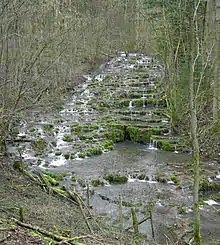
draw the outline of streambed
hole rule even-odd
[[[93,194],[89,199],[96,215],[106,215],[110,218],[109,222],[118,225],[119,211],[119,195],[125,204],[123,208],[124,218],[124,226],[128,228],[131,224],[130,204],[135,206],[140,220],[147,216],[147,209],[150,202],[154,204],[153,214],[157,242],[164,244],[168,240],[172,241],[173,231],[182,234],[191,229],[192,209],[192,168],[189,163],[190,159],[190,150],[183,145],[180,137],[172,136],[169,127],[169,119],[167,115],[166,104],[162,87],[163,68],[151,57],[140,54],[129,54],[121,53],[118,57],[108,62],[100,73],[89,76],[86,82],[79,86],[60,111],[43,114],[39,111],[33,111],[29,120],[23,122],[18,127],[18,133],[15,142],[9,146],[9,151],[13,157],[17,155],[27,166],[30,171],[40,169],[58,173],[66,172],[63,183],[69,188],[74,185],[77,190],[85,196],[86,191],[84,185],[87,181]],[[202,223],[202,231],[206,244],[216,244],[215,242],[220,240],[220,217],[217,212],[220,207],[218,203],[210,200],[208,194],[205,199],[209,205],[201,205]],[[214,163],[204,163],[202,173],[213,178],[209,181],[219,181],[219,164]],[[114,185],[104,181],[103,176],[114,175],[126,176],[128,179],[127,183]],[[151,236],[150,222],[148,221],[140,225],[140,231]],[[92,180],[102,180],[105,184],[95,187],[91,185]],[[72,181],[73,175],[81,186]],[[189,238],[193,234],[189,233]]]

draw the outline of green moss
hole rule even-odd
[[[57,145],[58,144],[54,141],[51,142],[52,146],[56,147]]]
[[[39,139],[41,140],[38,140],[31,142],[31,146],[34,150],[43,151],[46,147],[47,145],[45,140],[43,139]]]
[[[92,186],[96,187],[101,185],[102,187],[104,184],[104,182],[103,182],[98,179],[95,179],[91,181]]]
[[[129,125],[126,129],[126,139],[131,140],[133,142],[141,143],[143,144],[147,144],[150,140],[150,131],[149,129],[141,128],[130,126]]]
[[[35,152],[34,156],[37,157],[43,154],[40,152]]]
[[[53,173],[46,171],[42,171],[44,175],[50,176],[52,178],[58,181],[62,181],[64,178],[65,177],[61,175],[63,174],[59,175],[55,173]]]
[[[171,152],[175,151],[175,146],[169,142],[167,141],[162,140],[158,140],[157,143],[157,147],[166,151],[171,151]]]
[[[81,158],[85,158],[85,154],[83,153],[79,153],[78,157]]]
[[[119,102],[119,105],[123,107],[128,107],[130,102],[129,100],[123,100]]]
[[[59,156],[63,154],[62,153],[61,151],[57,151],[55,154],[55,156]]]
[[[142,74],[138,75],[141,76],[139,77],[145,79],[149,78],[149,74],[145,73],[146,74]]]
[[[109,149],[109,147],[112,147],[113,148],[112,144],[113,146],[113,141],[111,140],[106,140],[100,145],[107,149]]]
[[[82,101],[76,101],[76,105],[81,105],[85,103]]]
[[[59,182],[55,179],[49,175],[44,174],[44,176],[52,186],[58,186],[59,184]]]
[[[74,141],[73,140],[71,135],[66,135],[63,137],[63,141],[70,142]]]
[[[35,132],[35,128],[32,128],[28,131],[32,132]]]
[[[206,177],[204,179],[203,177],[200,181],[200,191],[204,192],[207,191],[220,191],[220,181],[216,181],[210,182],[209,181]]]
[[[114,147],[112,146],[108,146],[106,149],[110,151],[114,149]]]
[[[220,202],[220,195],[216,196],[211,196],[211,200],[212,199],[217,202]]]
[[[47,132],[51,131],[54,127],[53,124],[45,124],[42,126],[44,131]]]
[[[204,205],[208,205],[204,200],[200,200],[199,202],[200,203],[198,204],[203,206]]]
[[[71,179],[73,182],[76,182],[76,177],[74,176],[72,176]]]
[[[77,126],[73,125],[75,126],[71,126],[71,132],[79,132],[77,133],[81,132],[79,133],[85,132],[83,133],[90,132],[96,130],[98,130],[99,126],[97,125],[89,125]]]
[[[90,137],[93,138],[98,138],[100,136],[98,134],[94,134]]]
[[[40,165],[42,161],[39,159],[37,161],[37,165]]]
[[[169,179],[172,181],[178,186],[180,183],[179,179],[174,175]]]
[[[177,186],[177,189],[182,189],[182,187],[179,183]]]
[[[64,121],[61,119],[55,119],[54,122],[54,124],[62,123]]]
[[[111,184],[122,184],[127,182],[128,180],[129,179],[125,176],[113,175],[108,175],[110,176],[106,176],[103,178]]]
[[[92,155],[93,154],[89,151],[90,152],[86,152],[86,156],[91,157]]]
[[[90,151],[91,154],[94,155],[100,155],[102,153],[102,149],[99,147],[95,147],[97,148],[92,148]]]
[[[145,180],[146,177],[145,174],[140,174],[140,176],[139,174],[137,178],[140,180]]]
[[[75,122],[71,124],[71,127],[76,127],[80,124],[77,122]]]
[[[219,208],[217,212],[218,214],[220,217],[220,210]]]
[[[58,109],[60,111],[64,109],[65,108],[61,105],[57,105],[56,109],[57,107],[57,111]]]
[[[124,130],[119,129],[115,128],[117,129],[112,129],[111,134],[111,138],[113,141],[114,142],[123,142],[125,139],[125,135]]]
[[[70,154],[69,153],[65,153],[64,156],[67,161],[70,157]]]
[[[64,185],[62,185],[60,189],[64,191],[66,191],[66,186]]]
[[[175,207],[175,204],[173,203],[169,203],[169,205],[171,208]]]
[[[163,172],[158,172],[155,174],[155,178],[158,182],[163,183],[167,183],[167,181],[168,181],[166,177],[165,177]]]
[[[15,161],[13,165],[13,168],[19,170],[20,171],[24,169],[24,164],[20,161]]]

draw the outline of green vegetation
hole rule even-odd
[[[78,156],[80,158],[85,158],[85,154],[83,153],[79,153]]]
[[[72,136],[70,135],[66,135],[63,137],[63,141],[70,142],[74,141],[73,140]]]
[[[101,185],[102,187],[104,184],[104,182],[99,180],[100,179],[95,179],[91,181],[92,186],[97,187]]]
[[[65,173],[61,173],[59,176],[57,173],[53,173],[46,171],[42,171],[44,175],[44,176],[48,176],[57,181],[62,181],[66,175]]]
[[[128,180],[129,179],[125,176],[113,175],[110,175],[106,176],[103,178],[111,184],[122,184],[127,182]]]
[[[55,156],[59,156],[63,154],[62,153],[61,151],[57,151],[56,153],[55,151]]]
[[[208,180],[209,179],[205,177],[200,180],[199,190],[202,192],[211,191],[215,191],[219,192],[220,190],[220,183],[219,181],[215,181],[211,182]]]
[[[44,174],[44,176],[47,180],[52,186],[58,186],[59,184],[59,182],[54,178],[47,174]]]
[[[45,132],[49,132],[54,128],[53,124],[44,124],[42,127]]]
[[[170,141],[161,140],[157,140],[157,147],[166,151],[172,151],[172,153],[175,149],[175,145],[169,142]]]
[[[42,152],[44,151],[47,145],[46,141],[43,139],[39,140],[36,140],[32,142],[31,143],[31,147],[35,150]]]
[[[64,156],[67,161],[70,157],[70,153],[65,153]]]

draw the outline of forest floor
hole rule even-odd
[[[0,158],[0,244],[5,245],[54,244],[74,244],[79,245],[88,244],[86,245],[95,244],[135,244],[135,237],[130,233],[121,234],[119,229],[114,228],[107,225],[103,217],[95,217],[96,223],[93,219],[89,220],[93,230],[92,234],[87,227],[84,219],[80,212],[78,207],[66,200],[60,198],[48,193],[21,173],[12,169],[8,165],[7,159]],[[19,219],[19,208],[24,207],[24,219],[23,223],[36,227],[37,226],[46,231],[49,231],[58,236],[72,237],[85,236],[85,238],[77,240],[77,242],[71,243],[59,241],[55,241],[47,236],[41,234],[34,230],[25,228],[17,224],[13,219]],[[150,244],[143,241],[141,244],[149,245]],[[97,222],[101,228],[101,231],[98,227]]]

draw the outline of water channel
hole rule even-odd
[[[186,233],[186,237],[193,234],[185,232],[192,228],[192,175],[190,163],[190,150],[184,150],[177,137],[171,137],[169,127],[169,121],[166,116],[166,106],[163,98],[164,94],[161,88],[161,80],[163,76],[163,69],[153,58],[145,55],[121,53],[118,57],[108,62],[100,73],[88,76],[87,81],[76,89],[60,111],[45,113],[38,111],[33,111],[30,120],[21,122],[18,129],[17,141],[9,147],[11,154],[22,158],[30,171],[40,169],[58,173],[66,172],[66,176],[61,184],[65,184],[69,188],[73,185],[72,177],[76,176],[77,182],[88,183],[93,193],[89,199],[96,215],[106,215],[111,223],[118,226],[119,210],[119,195],[124,203],[135,206],[140,220],[146,216],[149,203],[154,203],[153,214],[157,242],[164,243],[172,237],[173,230],[181,234]],[[220,203],[209,199],[210,195],[204,197],[207,205],[201,205],[202,225],[202,231],[206,244],[220,244],[215,242],[220,240],[220,217],[217,212],[220,207]],[[213,177],[214,181],[220,181],[219,170],[219,165],[213,161],[209,163],[203,163],[203,173]],[[110,184],[102,178],[108,175],[118,175],[128,177],[128,182],[121,184]],[[123,205],[124,226],[129,227],[132,223],[129,205]],[[150,222],[145,222],[140,227],[140,231],[151,236]],[[93,187],[90,182],[96,178],[104,181],[104,185]],[[85,196],[86,191],[84,187],[74,187]],[[179,180],[178,186],[172,179],[173,175]],[[169,151],[162,150],[169,145]],[[148,72],[146,77],[146,68]]]

